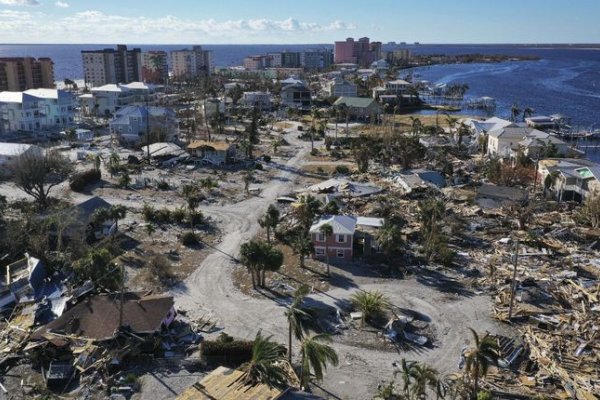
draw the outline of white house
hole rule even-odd
[[[74,124],[74,98],[71,93],[56,89],[30,89],[23,92],[0,92],[0,133],[12,133],[20,131],[29,132],[43,132],[66,128]]]
[[[154,105],[163,86],[139,82],[132,82],[128,84],[108,84],[101,86],[92,88],[90,93],[84,94],[79,97],[80,106],[83,114],[88,115],[103,116],[107,117],[114,114],[117,110],[125,106],[138,104],[139,105],[146,104]]]
[[[569,150],[568,145],[557,138],[547,133],[525,126],[515,124],[511,124],[502,128],[492,130],[488,132],[488,147],[487,152],[489,156],[509,157],[515,151],[522,149],[527,153],[530,147],[540,148],[540,144],[552,145],[556,146],[556,150],[561,154],[566,154]]]
[[[272,97],[271,93],[267,92],[257,91],[250,92],[243,92],[242,103],[247,106],[259,108],[261,110],[270,110],[272,103]]]
[[[117,111],[115,117],[110,123],[110,128],[111,134],[117,135],[120,141],[129,145],[139,145],[145,140],[146,134],[150,135],[149,141],[152,143],[164,141],[168,142],[176,140],[179,132],[178,123],[175,112],[171,109],[161,107],[129,106]]]
[[[9,170],[11,165],[14,160],[24,154],[37,152],[41,152],[41,149],[37,146],[28,144],[12,143],[0,142],[0,175],[4,175],[10,172]]]
[[[340,76],[336,76],[336,77],[327,83],[326,91],[328,96],[335,97],[357,97],[357,85],[353,83],[347,81]]]

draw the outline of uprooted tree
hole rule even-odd
[[[12,169],[15,185],[29,195],[32,196],[40,209],[46,209],[48,206],[48,199],[51,188],[57,185],[66,179],[73,169],[71,163],[56,151],[50,151],[45,153],[39,152],[28,152],[23,154],[16,159],[13,165]]]

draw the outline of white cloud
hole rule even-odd
[[[36,6],[40,4],[38,0],[0,0],[0,5],[17,6],[24,6],[22,5],[31,6]]]
[[[56,1],[55,6],[61,8],[68,8],[70,5],[66,2],[62,1],[58,0],[60,1]]]
[[[250,43],[258,41],[280,42],[284,43],[291,40],[300,41],[307,35],[328,32],[344,31],[356,29],[355,24],[337,20],[326,24],[301,21],[291,17],[283,20],[267,19],[245,19],[235,20],[195,19],[182,18],[169,15],[157,18],[111,15],[95,10],[84,11],[58,18],[41,13],[23,12],[17,15],[12,11],[0,9],[0,36],[7,42],[22,42],[22,33],[27,31],[29,42],[86,43],[128,42],[133,43],[189,43],[193,42],[218,43],[230,42],[243,43]],[[59,0],[55,4],[61,8],[68,4]],[[0,0],[2,2],[18,0]]]

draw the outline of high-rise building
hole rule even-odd
[[[303,68],[310,70],[317,70],[330,67],[333,62],[333,54],[331,50],[327,49],[308,49],[301,53],[300,63]]]
[[[358,64],[359,66],[368,67],[372,62],[381,58],[381,52],[382,46],[381,42],[370,42],[368,37],[364,37],[356,41],[352,38],[348,38],[344,41],[336,41],[334,45],[334,63],[347,63]]]
[[[16,92],[39,88],[54,88],[54,76],[53,61],[49,58],[41,58],[37,59],[29,57],[0,58],[0,91],[12,91]]]
[[[141,77],[143,82],[150,83],[161,84],[165,83],[168,78],[168,57],[166,52],[162,51],[151,51],[147,52],[142,52],[141,59]]]
[[[300,67],[300,52],[295,52],[285,51],[281,53],[281,66],[285,68],[296,68]]]
[[[192,50],[186,49],[171,52],[171,56],[173,76],[176,78],[195,78],[205,76],[210,76],[212,67],[212,51],[203,50],[201,46],[193,46]]]
[[[141,49],[135,48],[130,50],[124,45],[118,45],[116,49],[107,48],[102,50],[82,50],[82,56],[85,84],[95,87],[107,84],[126,83],[141,81],[142,58],[141,53]]]

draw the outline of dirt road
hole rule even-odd
[[[337,368],[329,367],[323,387],[340,398],[349,399],[364,399],[373,397],[378,383],[393,378],[392,362],[405,358],[412,360],[424,361],[442,373],[448,373],[456,370],[461,348],[471,341],[469,326],[481,332],[486,330],[498,332],[504,329],[489,317],[490,298],[470,294],[461,296],[447,293],[429,282],[425,283],[412,279],[401,281],[358,277],[343,270],[333,268],[340,274],[346,275],[343,286],[335,287],[327,293],[310,295],[311,300],[335,306],[346,303],[358,286],[363,290],[380,290],[388,296],[392,304],[417,311],[430,319],[436,330],[437,339],[434,349],[419,348],[400,354],[393,352],[382,352],[335,342],[334,346],[340,357],[340,364]],[[298,149],[297,154],[286,163],[279,175],[264,186],[261,195],[231,206],[205,209],[206,214],[221,222],[221,230],[226,233],[216,251],[206,258],[185,282],[173,291],[177,307],[184,309],[193,317],[209,315],[229,334],[238,337],[252,339],[259,329],[283,343],[287,343],[287,327],[284,315],[285,306],[267,298],[252,298],[244,295],[232,285],[231,276],[232,268],[242,268],[231,258],[238,256],[241,243],[251,239],[258,231],[258,219],[277,196],[295,189],[293,182],[293,170],[303,165],[302,159],[311,146],[289,135],[285,138]]]

